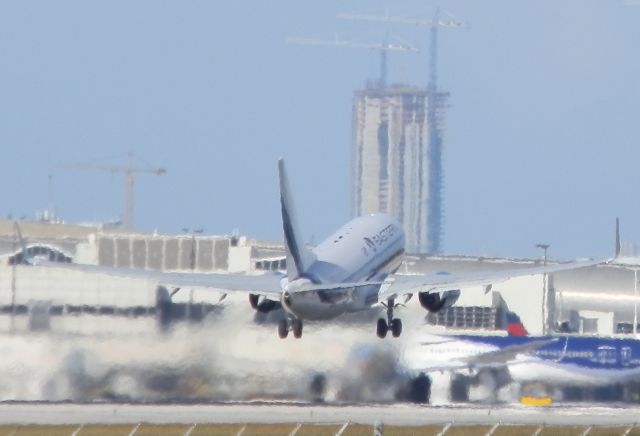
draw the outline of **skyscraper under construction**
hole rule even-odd
[[[394,85],[385,87],[375,86],[355,92],[353,105],[352,184],[352,212],[354,216],[370,213],[385,212],[395,216],[403,225],[406,235],[406,250],[411,253],[439,253],[441,249],[442,203],[441,199],[442,181],[441,156],[444,115],[448,94],[418,87]]]

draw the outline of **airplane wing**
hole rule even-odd
[[[544,274],[593,266],[605,263],[609,260],[591,261],[566,263],[529,268],[513,269],[498,271],[484,271],[468,273],[416,275],[394,275],[388,278],[381,287],[378,298],[380,302],[389,299],[424,291],[442,291],[477,285],[489,286],[497,282],[505,281],[511,278],[531,275]]]
[[[516,277],[549,273],[593,266],[609,262],[609,260],[598,260],[596,261],[573,262],[529,268],[513,269],[498,271],[484,271],[468,273],[440,274],[393,275],[382,281],[326,283],[307,286],[303,289],[297,290],[296,293],[314,293],[332,291],[340,292],[352,289],[376,286],[380,288],[378,294],[378,302],[383,302],[391,298],[406,297],[418,292],[429,291],[444,291],[468,286],[481,285],[487,286]]]
[[[505,364],[514,359],[520,354],[524,354],[537,349],[554,342],[558,340],[554,338],[552,339],[544,339],[532,341],[527,343],[509,346],[493,351],[483,353],[476,356],[471,357],[461,360],[466,364],[473,367],[500,364]]]
[[[62,268],[91,273],[98,273],[121,277],[142,278],[156,281],[158,285],[178,288],[190,286],[209,288],[232,292],[254,293],[279,298],[281,291],[280,281],[283,275],[271,273],[257,275],[233,273],[226,274],[222,273],[197,273],[165,272],[149,270],[104,267],[92,265],[51,262],[44,262],[36,265],[55,268]]]
[[[394,275],[382,281],[312,285],[300,292],[311,292],[337,290],[370,286],[380,286],[378,301],[410,295],[417,292],[446,290],[475,285],[488,285],[514,277],[541,274],[586,267],[604,263],[602,261],[589,261],[510,270],[451,274],[407,275]],[[242,274],[165,272],[149,270],[104,267],[92,265],[51,262],[40,262],[42,266],[70,269],[95,273],[101,273],[115,276],[143,278],[154,280],[160,285],[178,288],[192,286],[209,288],[232,292],[255,293],[279,299],[282,291],[281,284],[282,275],[271,273],[259,275]]]
[[[557,338],[549,338],[545,339],[535,340],[522,344],[513,345],[505,347],[492,351],[484,352],[473,356],[457,359],[446,365],[429,367],[424,369],[431,371],[448,371],[466,369],[476,369],[496,367],[500,367],[508,364],[518,356],[543,347],[558,340]],[[421,345],[427,346],[432,345],[428,342]]]

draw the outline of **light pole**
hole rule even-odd
[[[637,335],[638,319],[637,303],[638,293],[638,269],[634,267],[634,310],[633,331],[634,335]]]
[[[196,234],[201,234],[205,231],[201,228],[192,230],[188,228],[182,228],[183,232],[188,234],[190,233],[192,237],[191,240],[190,264],[190,268],[193,273],[195,271],[196,263]]]
[[[201,228],[197,229],[182,228],[183,232],[191,235],[191,242],[190,263],[190,267],[192,274],[195,270],[196,266],[196,234],[201,234],[205,231]],[[194,291],[191,287],[189,297],[189,301],[187,307],[187,318],[190,322],[191,318],[191,310],[193,302],[193,297]]]
[[[549,244],[545,244],[539,243],[534,247],[542,249],[544,252],[544,266],[548,265],[547,264],[547,251],[550,246]]]
[[[548,313],[548,307],[547,309],[548,300],[547,296],[548,290],[548,277],[546,273],[544,273],[543,278],[542,312],[543,334],[547,334],[549,326]],[[547,252],[550,246],[549,244],[538,243],[534,247],[542,249],[544,253],[544,257],[543,264],[545,267],[547,264]]]
[[[11,277],[11,318],[10,329],[12,334],[16,333],[15,332],[16,296],[16,266],[18,257],[19,257],[17,252],[18,234],[17,223],[14,226],[14,232],[12,242],[12,249],[13,257]],[[22,256],[27,256],[23,251]]]

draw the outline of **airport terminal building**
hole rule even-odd
[[[19,243],[13,221],[0,221],[0,254],[2,261],[0,268],[0,310],[4,313],[32,313],[35,306],[51,306],[61,313],[69,307],[78,308],[94,313],[123,310],[153,313],[162,298],[158,293],[158,283],[152,278],[123,274],[112,274],[107,271],[78,271],[63,268],[65,263],[72,262],[110,268],[187,272],[261,273],[267,271],[285,271],[284,249],[278,244],[261,243],[244,237],[181,234],[177,235],[148,234],[96,227],[30,222],[20,222],[28,256],[61,262],[59,268],[31,268],[20,264],[25,249]],[[519,277],[493,285],[489,293],[480,288],[463,293],[455,306],[441,312],[426,316],[426,322],[435,326],[472,330],[493,330],[502,328],[505,308],[518,313],[530,334],[545,334],[557,331],[604,335],[633,333],[633,326],[638,324],[633,269],[610,266],[599,266],[557,273],[548,278],[542,275]],[[526,268],[540,264],[540,259],[506,259],[460,256],[406,256],[399,272],[409,274]],[[172,299],[173,303],[204,304],[216,305],[221,293],[203,289],[194,289],[187,296],[179,291]]]

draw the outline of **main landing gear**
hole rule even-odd
[[[387,304],[383,303],[387,309],[387,319],[382,318],[378,319],[377,326],[377,336],[380,338],[385,338],[388,331],[391,331],[393,337],[400,337],[402,330],[402,321],[398,318],[393,318],[393,311],[396,306],[395,299],[391,298],[392,299],[388,299]]]
[[[292,331],[295,338],[301,338],[302,334],[303,326],[302,320],[298,319],[291,319],[287,318],[281,320],[278,325],[278,333],[279,337],[283,339],[287,337],[290,329]]]

